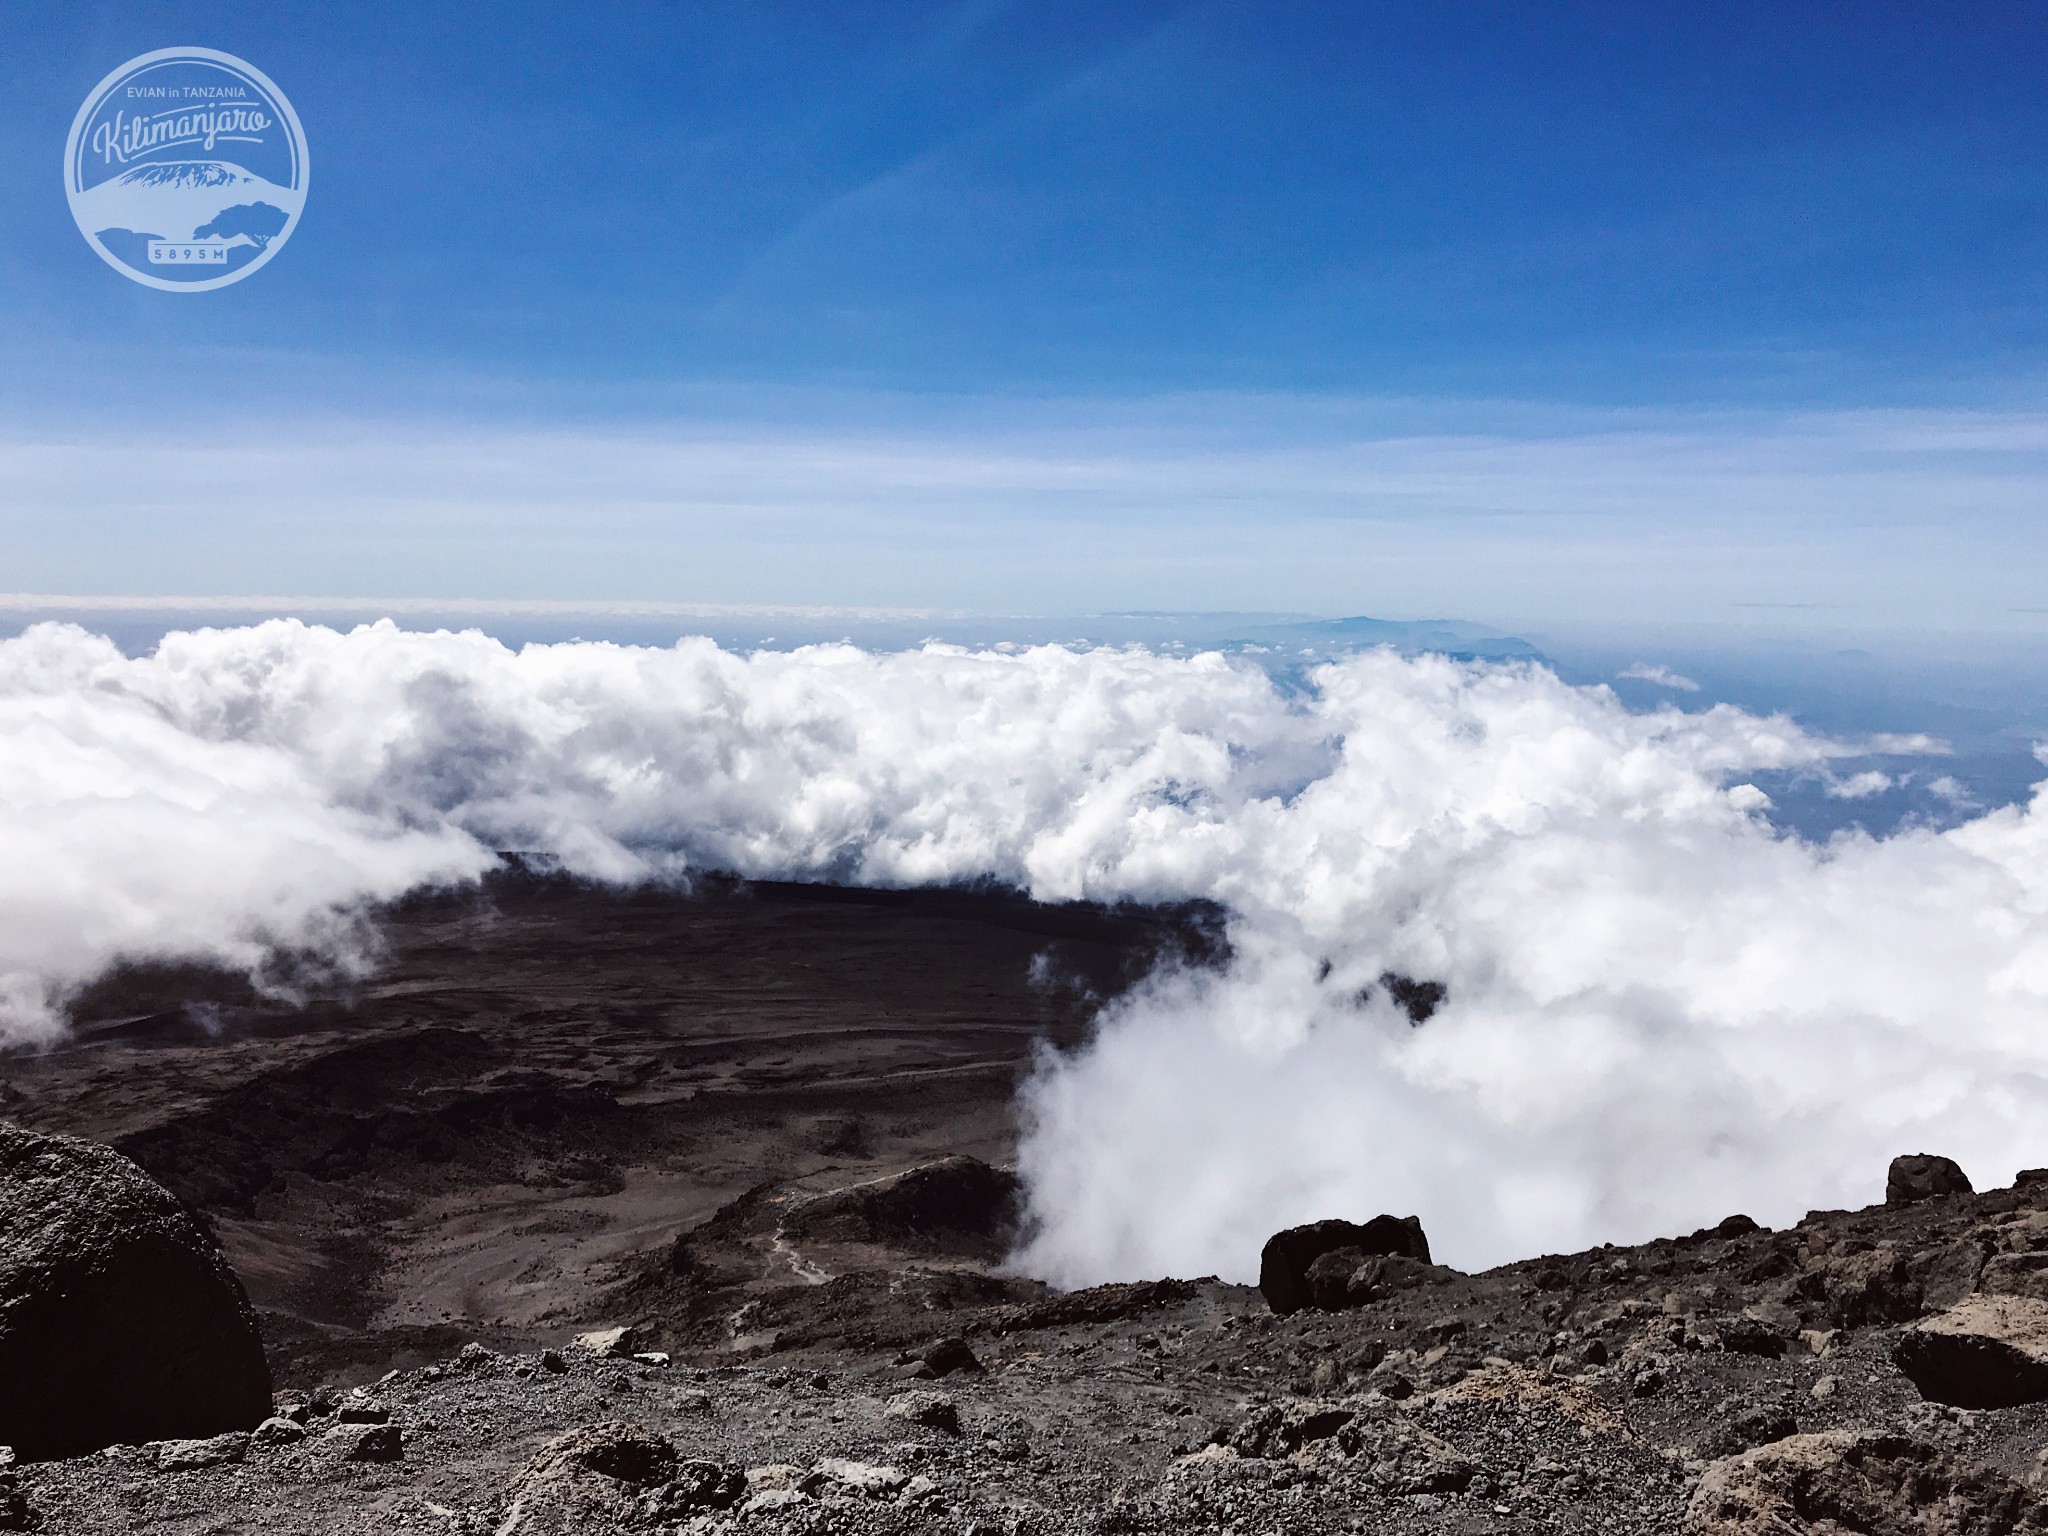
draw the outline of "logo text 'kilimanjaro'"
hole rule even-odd
[[[100,122],[93,131],[92,149],[107,164],[126,164],[145,152],[183,144],[197,144],[211,153],[222,138],[261,143],[264,131],[273,126],[275,120],[257,106],[230,106],[131,118],[118,110],[110,121]]]

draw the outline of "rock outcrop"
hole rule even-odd
[[[1957,1407],[1975,1409],[2009,1407],[2048,1399],[2048,1304],[2026,1296],[1975,1296],[1903,1330],[1893,1348],[1893,1360],[1928,1399]]]
[[[1787,1536],[1807,1532],[1838,1531],[1874,1536],[2011,1536],[2048,1530],[2048,1507],[2028,1488],[1992,1472],[1969,1468],[1941,1448],[1892,1432],[1836,1431],[1794,1436],[1712,1465],[1703,1477],[1688,1509],[1687,1526],[1694,1536]]]
[[[878,1244],[904,1250],[998,1257],[1006,1248],[1018,1222],[1021,1188],[1017,1175],[967,1156],[950,1156],[887,1178],[823,1194],[795,1206],[782,1221],[784,1235],[797,1241]]]
[[[1886,1188],[1886,1203],[1892,1205],[1906,1204],[1942,1195],[1973,1193],[1973,1185],[1959,1165],[1948,1158],[1930,1154],[1910,1154],[1894,1158],[1889,1167]]]
[[[1372,1258],[1384,1257],[1409,1260],[1422,1265],[1430,1264],[1430,1249],[1418,1217],[1382,1215],[1362,1225],[1343,1220],[1326,1220],[1280,1231],[1267,1241],[1261,1253],[1259,1289],[1275,1314],[1286,1315],[1311,1307],[1334,1311],[1363,1300],[1370,1283],[1354,1296],[1350,1283],[1352,1276]]]
[[[269,1414],[271,1382],[251,1305],[215,1241],[174,1197],[127,1159],[96,1143],[0,1125],[0,1440],[27,1458],[76,1455],[114,1443],[201,1439],[253,1428]]]

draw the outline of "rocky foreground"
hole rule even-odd
[[[2048,1530],[2048,1172],[1978,1194],[1940,1159],[1901,1159],[1887,1204],[1768,1232],[1739,1216],[1688,1237],[1528,1261],[1472,1276],[1431,1264],[1416,1223],[1330,1224],[1269,1246],[1265,1290],[1177,1279],[1056,1295],[972,1266],[1005,1190],[1000,1172],[959,1159],[833,1197],[738,1203],[658,1257],[660,1271],[615,1293],[634,1312],[561,1348],[504,1354],[482,1346],[354,1388],[286,1380],[260,1427],[14,1466],[4,1521],[49,1531],[560,1532],[1536,1531],[1978,1533]],[[752,1232],[765,1235],[796,1278],[721,1313]]]
[[[1739,1216],[1692,1235],[1460,1274],[1431,1262],[1425,1224],[1369,1212],[1275,1236],[1257,1288],[1173,1278],[1062,1295],[1002,1273],[1017,1216],[1015,1089],[1039,1049],[1083,1040],[1096,1007],[1161,964],[1222,964],[1215,914],[1042,907],[996,892],[866,892],[706,883],[698,891],[613,893],[510,873],[478,890],[410,902],[378,917],[379,969],[362,983],[302,977],[288,1000],[206,973],[124,973],[74,1003],[75,1032],[55,1049],[1,1058],[0,1304],[0,1528],[69,1532],[1187,1532],[1665,1532],[1961,1536],[2048,1529],[2041,1496],[2048,1410],[2048,1178],[1978,1194],[1941,1159],[1902,1159],[1880,1205],[1766,1232]],[[1386,979],[1426,1029],[1429,985]]]

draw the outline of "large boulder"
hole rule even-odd
[[[1334,1309],[1347,1304],[1342,1280],[1372,1257],[1385,1256],[1431,1263],[1428,1242],[1417,1216],[1397,1217],[1382,1214],[1362,1225],[1334,1218],[1284,1230],[1269,1239],[1262,1250],[1259,1289],[1274,1313],[1284,1315],[1311,1307]]]
[[[214,1240],[173,1196],[127,1159],[99,1144],[0,1124],[0,1440],[28,1458],[84,1454],[109,1444],[204,1438],[257,1426],[270,1411],[271,1383],[252,1307]]]
[[[1908,1204],[1942,1195],[1974,1193],[1971,1182],[1958,1164],[1948,1158],[1930,1154],[1909,1154],[1894,1158],[1889,1166],[1886,1189],[1886,1203],[1892,1205]]]
[[[1893,1360],[1928,1399],[1964,1409],[1999,1408],[2048,1399],[2048,1304],[2030,1297],[1980,1294],[1903,1330],[1893,1346]]]
[[[1835,1431],[1787,1438],[1709,1466],[1688,1506],[1687,1529],[1695,1536],[1791,1536],[1807,1532],[1854,1532],[1869,1536],[2007,1536],[2048,1531],[2048,1508],[2031,1489],[1992,1472],[1968,1467],[1940,1448],[1891,1432]]]

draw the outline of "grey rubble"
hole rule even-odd
[[[769,1532],[1651,1532],[1780,1532],[1797,1496],[1880,1500],[1878,1519],[1844,1527],[1905,1535],[2037,1530],[2048,1404],[1969,1411],[1926,1401],[1892,1358],[1906,1328],[1987,1290],[2016,1295],[2039,1287],[2048,1246],[2048,1181],[2016,1187],[1815,1216],[1784,1232],[1743,1229],[1529,1261],[1474,1276],[1417,1264],[1404,1284],[1348,1310],[1274,1316],[1254,1290],[1209,1281],[1074,1294],[1058,1306],[961,1308],[931,1328],[965,1336],[982,1367],[911,1385],[903,1351],[831,1339],[743,1352],[680,1336],[674,1365],[571,1349],[549,1359],[472,1348],[456,1359],[390,1376],[373,1389],[404,1445],[400,1461],[355,1462],[339,1451],[340,1403],[316,1404],[303,1442],[250,1445],[243,1460],[168,1472],[150,1446],[17,1469],[20,1489],[51,1531],[497,1532],[570,1434],[615,1424],[664,1442],[700,1485],[727,1488],[722,1507],[694,1505],[656,1485],[601,1489],[622,1530]],[[905,1391],[943,1394],[955,1407],[956,1432],[890,1412]],[[662,1339],[661,1318],[641,1316],[642,1339]]]

